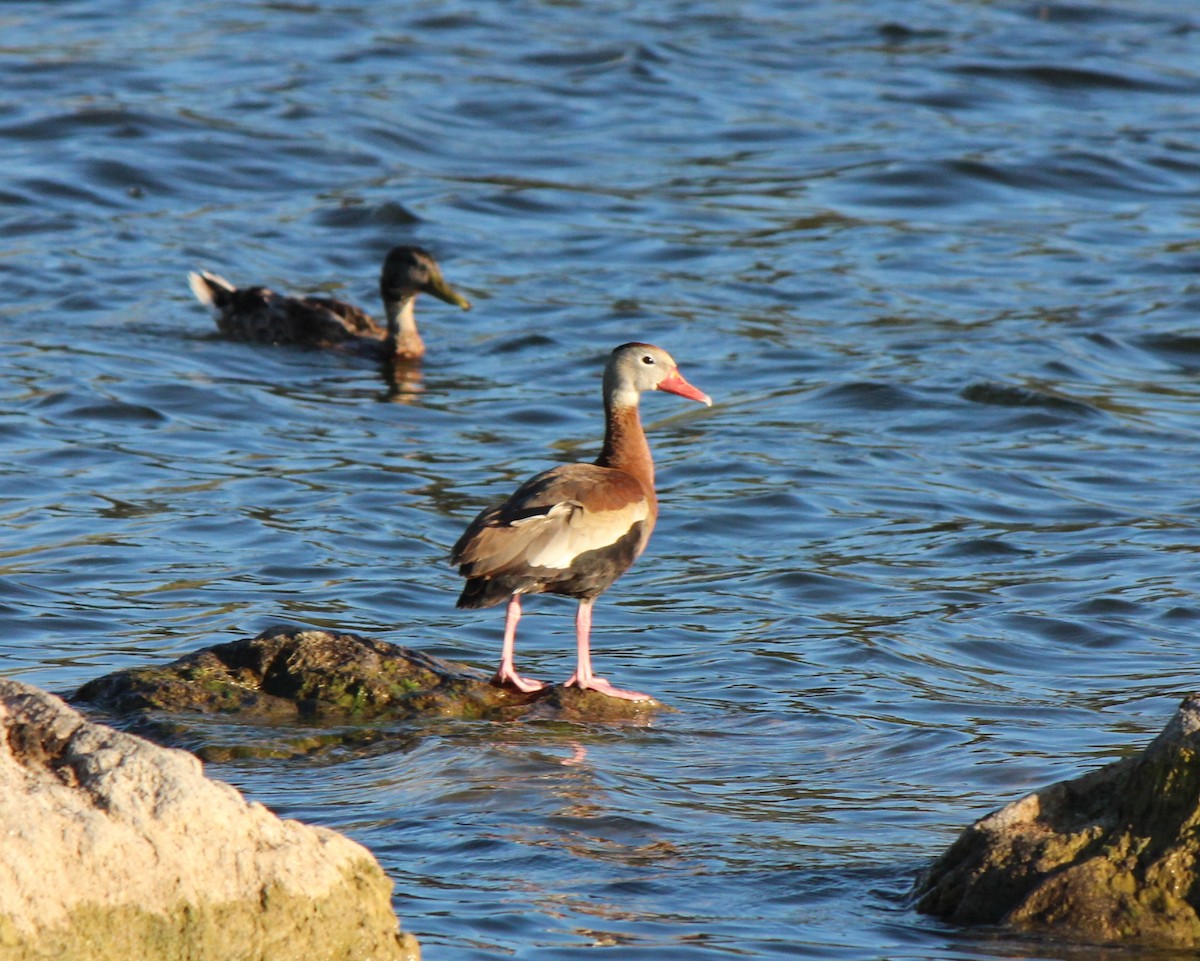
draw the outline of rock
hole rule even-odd
[[[493,686],[484,672],[408,648],[348,633],[276,627],[257,636],[201,649],[166,665],[118,671],[85,684],[70,698],[125,718],[146,736],[188,746],[210,760],[256,752],[273,756],[302,753],[347,743],[368,744],[386,735],[364,724],[419,718],[511,720],[525,718],[601,721],[641,720],[663,707],[657,702],[632,702],[555,686],[528,696]],[[248,722],[290,720],[324,724],[321,730],[308,730],[289,740],[278,737],[278,724],[270,728],[276,736],[264,747],[188,743],[197,725],[190,715],[218,715]]]
[[[1142,753],[1029,795],[976,822],[966,830],[917,883],[918,910],[959,924],[1002,924],[1025,930],[1093,942],[1125,942],[1191,948],[1200,946],[1200,746],[1200,694],[1184,700],[1165,730]]]
[[[247,802],[232,786],[206,779],[197,758],[84,719],[57,697],[16,681],[0,679],[0,830],[4,839],[0,861],[0,956],[7,961],[69,958],[75,961],[140,958],[227,961],[417,959],[416,939],[400,933],[390,902],[391,883],[368,850],[333,831],[278,818],[260,804]]]
[[[122,670],[87,683],[71,698],[121,714],[144,711],[220,713],[267,719],[408,717],[431,714],[475,718],[509,704],[513,700],[487,682],[486,676],[465,666],[443,661],[418,651],[351,634],[276,627],[255,637],[203,648],[166,665]]]

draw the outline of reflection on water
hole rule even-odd
[[[209,765],[279,811],[343,829],[372,847],[397,882],[396,908],[433,958],[561,957],[582,945],[619,945],[623,955],[922,958],[1070,957],[1070,948],[954,931],[913,915],[903,897],[913,876],[973,816],[1144,742],[1195,683],[1197,316],[1200,33],[1176,6],[834,3],[561,4],[368,6],[179,4],[156,0],[129,12],[97,4],[10,6],[0,13],[0,270],[4,376],[0,381],[0,607],[5,671],[59,691],[116,667],[159,661],[283,621],[360,631],[486,666],[497,655],[495,612],[460,612],[447,549],[487,493],[552,462],[592,458],[600,442],[599,372],[611,347],[635,339],[661,344],[719,401],[712,410],[679,412],[652,395],[643,404],[659,475],[661,521],[645,556],[603,599],[594,631],[597,656],[627,683],[679,708],[646,726],[424,724],[368,734],[355,755]],[[434,248],[449,275],[470,279],[470,318],[427,311],[423,366],[382,370],[364,357],[224,341],[185,286],[194,266],[371,303],[382,252],[404,241]],[[561,598],[530,602],[523,656],[530,672],[569,673],[573,640]]]
[[[418,401],[423,390],[423,381],[422,366],[420,362],[383,360],[380,364],[380,372],[386,386],[386,399],[392,402],[403,404],[411,404]]]

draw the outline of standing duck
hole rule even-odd
[[[286,343],[317,347],[339,346],[365,350],[390,360],[413,361],[421,358],[426,350],[416,327],[414,305],[417,294],[425,292],[466,310],[472,305],[445,281],[438,263],[428,251],[414,246],[397,246],[388,252],[381,273],[380,286],[387,324],[382,325],[357,306],[331,298],[284,296],[262,286],[237,288],[221,277],[205,271],[189,273],[189,284],[197,299],[216,310],[218,329],[227,336],[260,343]]]
[[[640,392],[659,389],[710,405],[712,399],[684,380],[670,354],[645,343],[628,343],[613,350],[602,375],[606,425],[603,448],[594,464],[574,463],[554,467],[531,478],[505,501],[480,513],[453,547],[450,560],[468,580],[456,605],[460,608],[482,608],[508,600],[500,666],[492,682],[530,694],[547,686],[543,682],[521,677],[514,668],[515,637],[523,594],[550,593],[576,598],[577,670],[565,684],[628,700],[650,700],[648,695],[620,689],[593,674],[590,656],[590,633],[593,602],[642,554],[655,524],[657,512],[652,456],[638,415]]]

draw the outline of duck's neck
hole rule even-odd
[[[640,481],[651,501],[655,501],[654,482],[654,467],[648,443],[640,421],[636,393],[631,404],[626,400],[606,398],[606,428],[603,448],[596,461],[597,465],[621,470],[634,476]]]
[[[425,348],[417,329],[415,317],[415,296],[410,296],[400,300],[388,300],[385,304],[387,320],[387,336],[385,347],[389,356],[404,359],[414,359],[423,356]]]

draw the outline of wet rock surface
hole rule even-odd
[[[55,696],[13,680],[0,680],[0,826],[4,839],[0,876],[0,955],[7,960],[62,958],[84,961],[138,958],[231,961],[376,958],[412,961],[420,956],[414,938],[400,934],[390,901],[391,883],[368,850],[331,830],[280,819],[260,804],[247,802],[232,786],[206,778],[197,758],[87,720]]]
[[[416,719],[503,720],[521,719],[612,722],[645,720],[664,707],[656,701],[632,702],[556,686],[528,696],[491,685],[490,675],[469,666],[437,658],[414,649],[354,634],[279,626],[256,636],[197,650],[169,664],[122,670],[86,683],[70,699],[104,711],[123,725],[155,739],[190,748],[209,760],[235,756],[307,753],[340,744],[368,745],[388,736],[383,729],[391,722]],[[196,744],[189,734],[199,728],[212,732],[215,720],[235,721],[240,725],[256,725],[269,734],[266,742],[214,744],[210,737]]]
[[[1094,942],[1129,942],[1178,947],[1200,947],[1200,694],[1187,697],[1165,729],[1142,753],[1031,794],[981,819],[965,831],[917,884],[918,910],[961,924],[1002,924],[1023,930]]]

